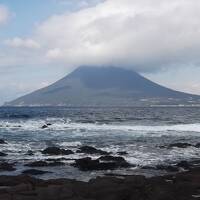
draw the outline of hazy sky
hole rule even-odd
[[[49,0],[0,0],[0,103],[7,101],[49,84],[64,76],[75,68],[80,65],[94,65],[103,66],[110,65],[129,68],[136,70],[152,80],[175,89],[192,93],[200,94],[200,0],[194,0],[103,0]]]

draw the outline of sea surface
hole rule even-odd
[[[185,142],[193,144],[200,142],[200,107],[146,107],[140,108],[128,107],[114,108],[116,107],[96,108],[91,107],[87,108],[47,107],[20,107],[16,108],[8,107],[0,107],[0,137],[9,143],[5,145],[0,145],[0,151],[9,154],[4,159],[9,162],[16,162],[17,171],[11,172],[1,172],[0,174],[20,174],[23,170],[28,169],[23,164],[38,160],[44,160],[53,156],[42,155],[41,150],[50,146],[55,146],[76,151],[80,146],[87,145],[111,152],[115,155],[120,151],[126,151],[128,154],[124,156],[125,160],[137,166],[127,169],[115,170],[114,173],[129,174],[143,174],[147,176],[157,175],[162,172],[155,170],[145,170],[141,168],[144,166],[155,166],[159,164],[167,165],[182,160],[192,160],[200,158],[200,148],[191,147],[185,148],[160,148],[167,145],[178,142]],[[82,172],[70,165],[71,161],[66,161],[66,166],[43,168],[54,173],[39,176],[41,178],[71,178],[81,180],[85,180],[113,171],[89,172]],[[75,154],[66,156],[55,156],[52,158],[58,158],[62,157],[75,159],[90,156],[76,153]],[[26,155],[28,150],[34,151],[34,156]],[[47,123],[53,124],[45,129],[40,128]],[[93,158],[99,158],[96,154]]]

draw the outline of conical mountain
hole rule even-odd
[[[160,103],[168,103],[172,101],[177,103],[189,101],[200,98],[199,96],[175,91],[157,84],[145,78],[134,71],[115,67],[88,67],[80,67],[62,79],[49,86],[26,95],[8,103],[5,105],[18,106],[55,106],[59,105],[72,106],[123,106],[142,105]]]

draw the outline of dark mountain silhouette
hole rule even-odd
[[[134,71],[115,67],[80,67],[62,79],[49,86],[19,98],[6,104],[7,105],[21,105],[25,106],[36,105],[50,105],[54,106],[59,105],[75,106],[110,105],[138,105],[142,104],[167,102],[171,101],[178,102],[189,101],[200,98],[199,96],[175,91],[162,86],[151,81],[145,78]]]

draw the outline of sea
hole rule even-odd
[[[184,160],[190,161],[200,158],[200,148],[196,148],[192,146],[185,148],[167,148],[168,145],[179,142],[186,142],[194,145],[200,141],[200,107],[164,107],[75,107],[0,107],[0,139],[4,139],[8,144],[0,144],[0,151],[9,155],[0,159],[15,164],[17,170],[12,172],[0,172],[0,175],[4,174],[15,175],[20,174],[24,170],[29,168],[23,165],[34,161],[45,160],[49,158],[59,158],[64,157],[68,159],[63,161],[66,165],[55,167],[46,167],[41,169],[53,172],[52,173],[37,176],[44,179],[54,178],[68,178],[86,181],[97,176],[101,176],[107,173],[114,173],[130,175],[135,174],[141,174],[147,176],[152,176],[164,173],[158,170],[144,169],[145,166],[168,165]],[[83,172],[71,166],[72,160],[89,156],[96,159],[99,155],[88,155],[77,153],[65,156],[50,156],[44,155],[40,152],[47,147],[54,146],[75,151],[76,152],[78,148],[85,145],[92,146],[112,153],[112,155],[117,156],[117,152],[126,151],[128,155],[122,155],[126,160],[135,166],[127,169],[120,169],[113,171],[97,171]],[[33,151],[35,155],[26,155],[29,150]],[[51,124],[48,128],[42,129],[42,125]]]

